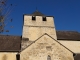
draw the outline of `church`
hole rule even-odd
[[[80,60],[80,33],[76,31],[58,31],[55,29],[54,16],[51,16],[45,15],[38,11],[36,11],[31,14],[24,14],[23,17],[23,27],[22,36],[4,35],[0,35],[0,60]]]

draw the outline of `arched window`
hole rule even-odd
[[[47,57],[47,60],[51,60],[51,56],[49,54]]]

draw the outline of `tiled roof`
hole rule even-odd
[[[36,16],[46,16],[40,12],[36,10],[36,11],[31,14],[31,15]]]
[[[42,13],[37,10],[31,14],[25,14],[23,15],[34,16],[39,16],[50,17],[55,17],[53,16],[46,15]]]
[[[59,40],[73,40],[74,41],[75,40],[80,41],[80,33],[75,31],[56,31],[58,41]]]
[[[0,35],[0,51],[20,51],[21,49],[21,40],[22,40],[21,36],[17,36],[5,35]],[[79,32],[71,31],[58,31],[56,32],[57,34],[57,39],[60,40],[70,40],[68,41],[72,40],[72,41],[76,40],[80,41],[80,33]]]
[[[21,37],[20,36],[16,36],[4,35],[0,35],[0,51],[20,51],[21,49]]]

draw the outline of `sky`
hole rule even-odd
[[[12,11],[8,17],[12,18],[13,21],[12,22],[7,24],[6,29],[10,30],[8,31],[10,32],[5,32],[2,34],[13,35],[20,35],[21,37],[22,33],[23,19],[23,15],[26,14],[30,14],[34,12],[35,10],[36,12],[36,6],[38,10],[39,11],[44,14],[46,15],[53,16],[54,16],[54,18],[55,26],[56,30],[65,31],[76,31],[80,32],[80,0],[7,0],[7,5],[13,4],[14,8],[13,7]],[[9,27],[12,26],[13,26],[13,28]]]

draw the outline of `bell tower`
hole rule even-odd
[[[24,20],[23,29],[22,38],[27,38],[31,41],[34,41],[44,34],[46,33],[52,37],[57,40],[55,27],[54,22],[54,17],[52,16],[47,16],[38,11],[36,11],[31,14],[25,14],[24,16]]]

